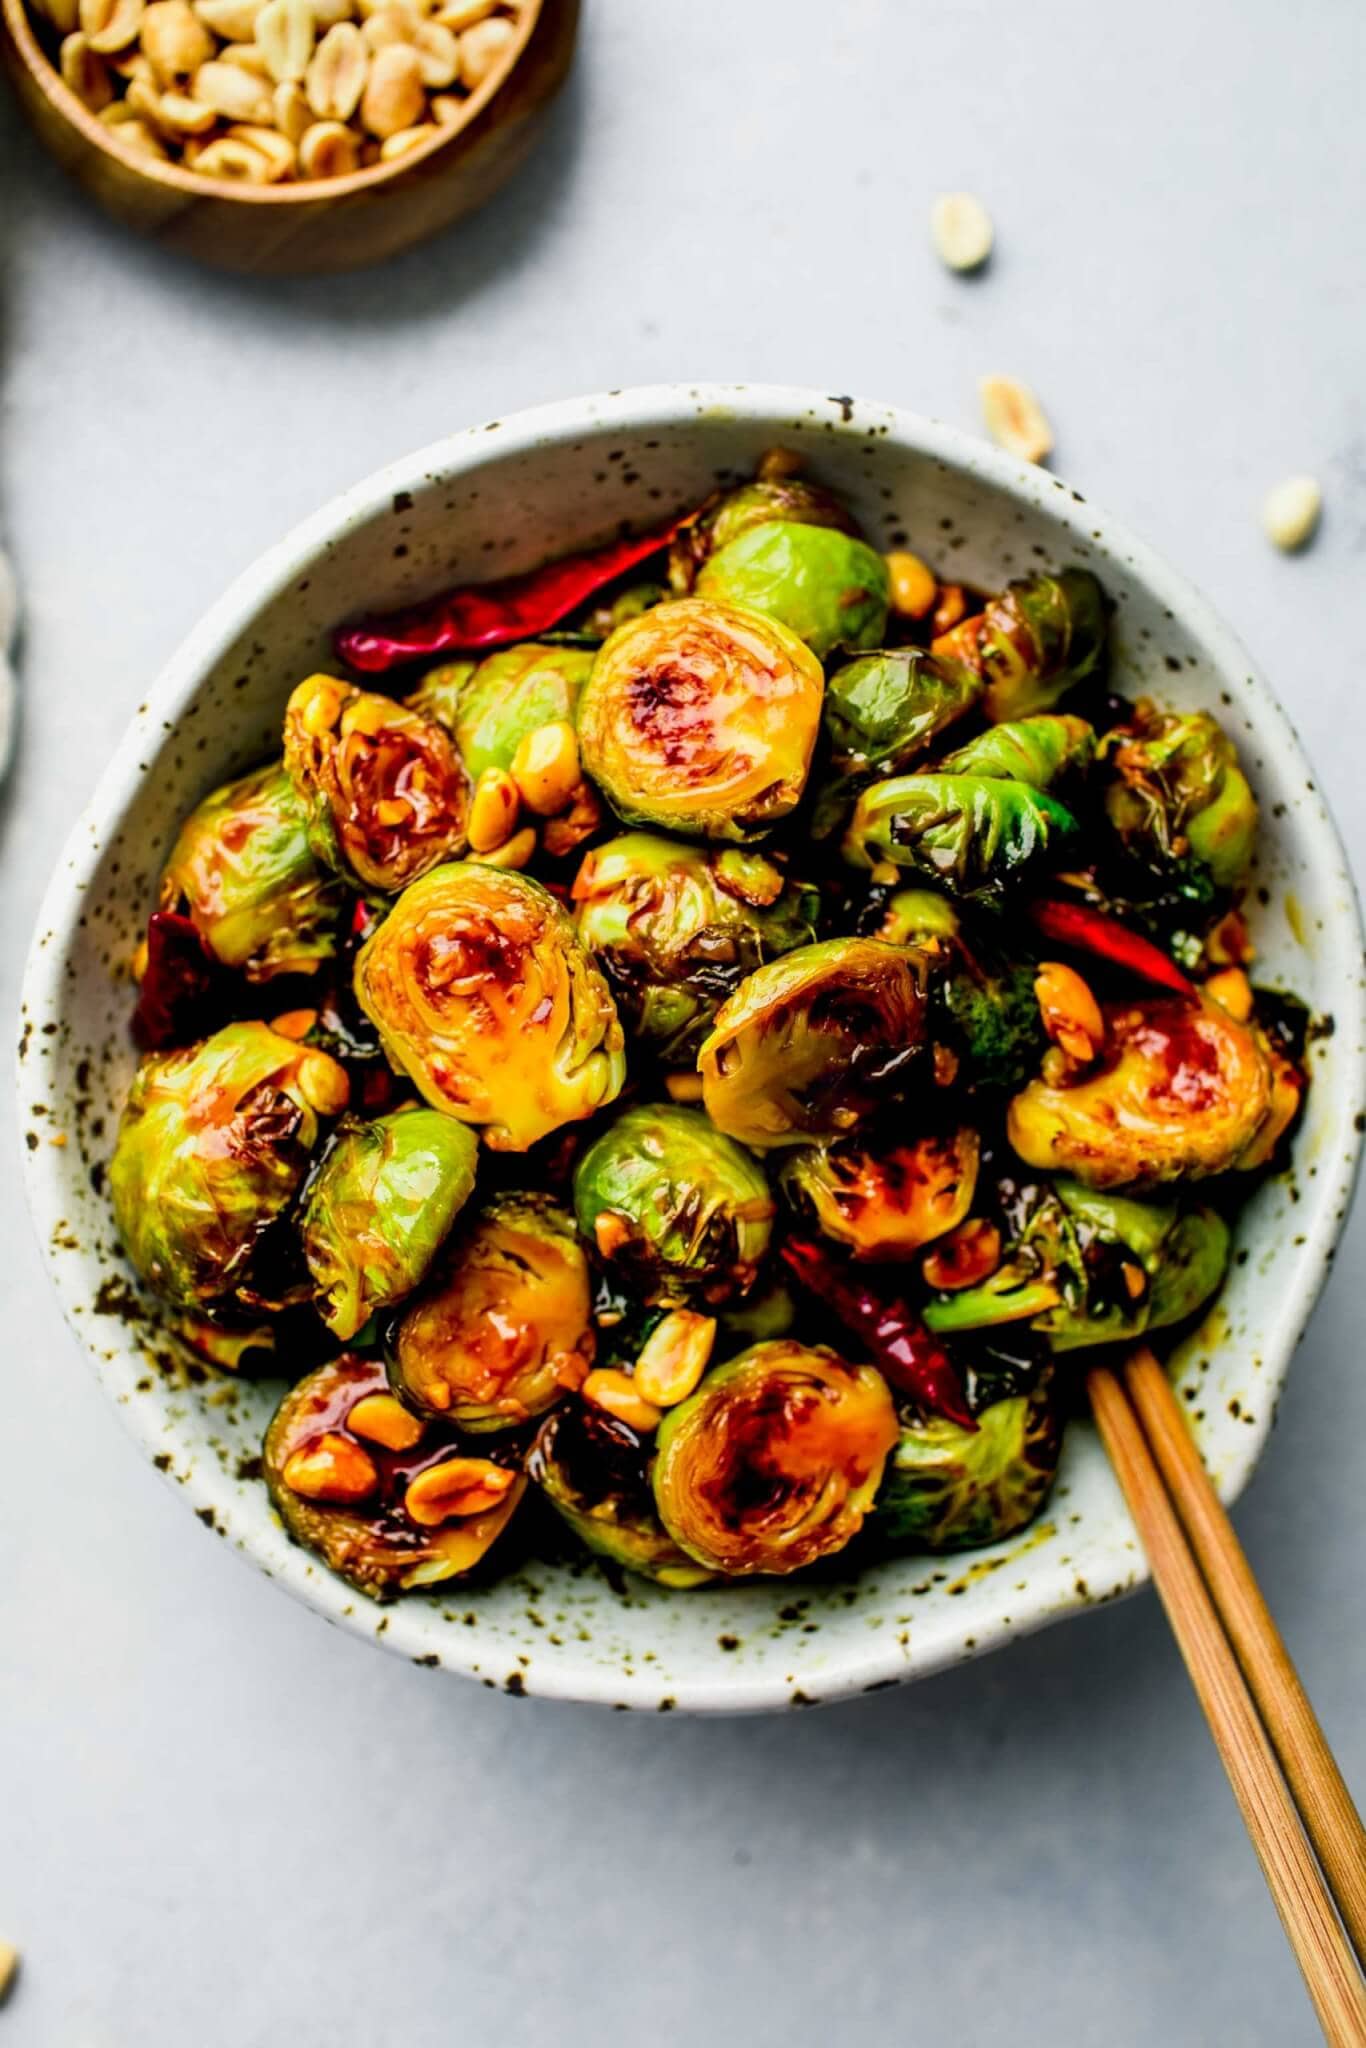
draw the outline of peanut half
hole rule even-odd
[[[984,419],[989,433],[999,446],[1023,460],[1035,463],[1042,462],[1052,451],[1054,444],[1053,434],[1043,410],[1033,392],[1020,381],[1004,375],[991,375],[980,379],[979,392]]]

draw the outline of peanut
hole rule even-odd
[[[443,26],[458,34],[488,19],[496,10],[500,0],[446,0],[446,4],[437,7],[432,18]]]
[[[78,0],[34,0],[35,9],[62,38],[76,31],[79,25]]]
[[[966,593],[960,584],[947,584],[940,589],[932,620],[932,632],[937,637],[951,631],[964,617],[967,606]]]
[[[587,1375],[580,1389],[584,1400],[624,1423],[639,1434],[646,1435],[658,1428],[662,1415],[660,1408],[640,1395],[630,1376],[613,1368],[596,1368]]]
[[[359,163],[359,141],[352,130],[335,120],[326,120],[315,123],[306,130],[299,143],[300,174],[305,179],[331,178],[354,171]]]
[[[267,124],[272,114],[271,90],[267,82],[229,62],[213,61],[200,66],[193,76],[192,97],[214,109],[215,113],[232,122]],[[248,175],[229,169],[226,175]],[[197,168],[205,168],[202,155]]]
[[[216,117],[213,109],[189,95],[172,91],[161,94],[158,103],[158,121],[163,128],[178,136],[197,136],[205,134],[215,125]],[[131,100],[134,87],[130,84],[128,91]]]
[[[444,127],[452,126],[463,117],[465,109],[465,101],[454,93],[439,93],[432,96],[430,103],[430,110],[437,123]]]
[[[296,1042],[304,1040],[316,1024],[318,1014],[315,1008],[297,1008],[280,1014],[270,1020],[270,1029],[280,1035]]]
[[[1204,991],[1238,1022],[1246,1023],[1252,1015],[1254,1005],[1253,992],[1246,973],[1239,967],[1230,967],[1211,976],[1204,984]]]
[[[417,124],[425,108],[420,61],[416,51],[404,45],[390,45],[375,53],[371,60],[360,103],[360,120],[365,129],[380,140]]]
[[[297,149],[307,129],[312,125],[313,115],[302,87],[296,81],[286,81],[276,86],[272,98],[274,120],[275,126],[288,142]]]
[[[313,1501],[343,1505],[357,1503],[367,1498],[377,1488],[379,1475],[373,1461],[361,1446],[339,1433],[329,1431],[290,1455],[283,1468],[284,1483],[297,1495]]]
[[[162,84],[168,87],[189,76],[213,59],[216,46],[213,38],[185,0],[151,0],[144,10],[139,37],[140,45]]]
[[[526,866],[536,852],[537,838],[535,827],[527,826],[516,833],[501,845],[482,854],[480,858],[486,864],[510,870],[520,870]]]
[[[450,30],[435,22],[421,21],[408,39],[419,54],[423,82],[429,91],[440,91],[452,85],[457,79],[460,63],[458,41]]]
[[[415,1448],[423,1433],[423,1423],[390,1394],[380,1392],[363,1396],[348,1412],[345,1425],[353,1433],[394,1452],[403,1452]]]
[[[296,155],[294,147],[276,128],[253,124],[237,124],[228,129],[228,139],[243,143],[259,152],[267,164],[267,182],[275,182],[292,177],[296,166]]]
[[[889,579],[892,610],[900,616],[919,620],[934,608],[938,586],[936,576],[918,556],[904,551],[894,551],[885,556]]]
[[[366,83],[370,57],[360,29],[353,22],[342,22],[329,29],[317,47],[306,74],[305,90],[309,106],[322,122],[344,122],[351,118],[360,102]]]
[[[504,59],[515,41],[517,32],[512,23],[503,17],[492,17],[478,22],[464,31],[459,38],[460,79],[467,89],[473,91],[484,82]],[[454,26],[448,17],[439,22],[447,28]]]
[[[1269,538],[1281,551],[1294,552],[1304,546],[1312,536],[1319,522],[1322,504],[1320,487],[1312,476],[1298,475],[1285,479],[1268,493],[1263,503],[1263,522]]]
[[[931,216],[931,232],[936,251],[947,267],[960,273],[978,269],[989,257],[993,243],[993,229],[991,219],[984,205],[973,195],[962,192],[942,194],[935,200]]]
[[[691,1071],[670,1073],[665,1078],[666,1090],[672,1100],[682,1104],[694,1104],[703,1100],[703,1081],[700,1074]]]
[[[126,146],[141,154],[164,161],[166,154],[160,138],[146,121],[135,116],[116,124],[117,139]]]
[[[475,786],[469,813],[468,836],[471,852],[483,854],[505,843],[515,830],[520,803],[518,788],[512,777],[502,769],[491,767],[482,772]]]
[[[350,1084],[346,1069],[328,1054],[320,1050],[307,1050],[299,1061],[297,1071],[297,1086],[306,1103],[320,1115],[335,1116],[345,1108],[349,1097]],[[250,148],[245,144],[237,144],[242,148]]]
[[[571,800],[582,778],[576,729],[566,721],[553,721],[526,734],[516,750],[511,767],[512,776],[527,808],[541,816],[550,816],[562,810]]]
[[[302,80],[307,69],[315,46],[315,23],[311,0],[267,0],[256,19],[254,40],[263,53],[270,75],[276,83]]]
[[[434,122],[425,122],[400,131],[394,135],[386,138],[380,147],[380,161],[387,162],[395,160],[421,145],[440,132],[438,125]]]
[[[79,22],[91,49],[105,55],[121,51],[137,40],[144,11],[144,0],[79,0]]]
[[[1035,979],[1034,988],[1045,1031],[1071,1061],[1084,1065],[1093,1060],[1104,1043],[1105,1029],[1100,1009],[1088,985],[1076,971],[1063,963],[1043,962]]]
[[[230,42],[248,43],[254,39],[256,14],[260,11],[261,0],[193,0],[193,9],[200,21],[220,39]]]
[[[679,1404],[695,1390],[712,1355],[717,1329],[716,1319],[687,1309],[676,1309],[665,1315],[651,1333],[637,1357],[632,1381],[637,1395],[661,1410]]]
[[[411,1481],[405,1493],[405,1507],[410,1518],[420,1526],[434,1527],[448,1520],[479,1515],[498,1505],[515,1482],[516,1473],[483,1458],[457,1456],[424,1470]]]
[[[271,86],[271,76],[263,52],[254,42],[228,44],[219,50],[215,61],[243,71],[267,87]]]
[[[1042,462],[1052,451],[1054,444],[1052,430],[1037,399],[1030,389],[1018,380],[1002,375],[991,375],[979,380],[979,393],[985,424],[993,440],[1013,455],[1032,463]]]
[[[108,105],[113,96],[113,87],[108,70],[99,54],[91,49],[85,34],[76,30],[62,41],[59,54],[59,66],[64,82],[89,110],[97,113]]]

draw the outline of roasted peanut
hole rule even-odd
[[[290,144],[297,148],[314,117],[301,85],[295,81],[286,81],[276,86],[272,96],[273,113],[275,126]]]
[[[123,50],[136,41],[144,12],[144,0],[80,0],[79,9],[80,28],[86,36],[90,48],[105,56]]]
[[[898,550],[887,554],[885,558],[890,587],[891,607],[898,616],[919,619],[926,616],[934,608],[938,587],[936,576],[919,557],[911,553]]]
[[[460,1519],[484,1513],[499,1504],[515,1482],[517,1474],[484,1458],[457,1456],[424,1470],[411,1481],[405,1493],[405,1507],[410,1518],[421,1526],[436,1526],[450,1519]]]
[[[1068,1058],[1079,1065],[1092,1061],[1104,1043],[1105,1029],[1100,1009],[1088,985],[1076,971],[1063,963],[1043,962],[1035,979],[1034,988],[1045,1031]]]
[[[979,385],[980,400],[988,433],[1000,446],[1021,459],[1035,463],[1042,462],[1051,452],[1054,444],[1052,432],[1041,406],[1031,390],[1018,380],[1000,374],[981,378]]]
[[[161,160],[165,160],[166,154],[161,139],[147,121],[135,116],[118,124],[115,131],[119,142],[141,154]]]
[[[525,867],[536,853],[537,835],[534,827],[528,825],[499,846],[484,853],[479,857],[487,864],[510,870],[519,870]]]
[[[348,121],[358,106],[366,84],[370,55],[360,30],[353,22],[342,22],[330,28],[320,42],[307,70],[305,88],[309,105],[321,121]]]
[[[942,194],[935,200],[931,216],[931,232],[936,251],[948,268],[961,272],[974,270],[986,262],[993,244],[993,230],[990,216],[982,202],[973,195],[962,192]]]
[[[581,1391],[583,1399],[641,1434],[653,1433],[662,1419],[661,1409],[638,1393],[631,1376],[612,1368],[598,1368],[589,1372],[582,1385]]]
[[[318,1014],[315,1008],[298,1008],[280,1014],[270,1020],[270,1028],[278,1034],[297,1042],[302,1041],[315,1026]]]
[[[309,1050],[300,1058],[297,1070],[297,1085],[306,1102],[320,1115],[336,1116],[345,1108],[349,1099],[350,1085],[346,1069],[327,1053],[320,1050]],[[238,142],[235,147],[250,150],[251,145]]]
[[[346,1418],[347,1428],[354,1434],[394,1452],[404,1452],[415,1447],[423,1435],[423,1423],[390,1394],[380,1392],[364,1396],[351,1407]]]
[[[471,852],[484,854],[505,843],[515,831],[520,804],[518,788],[511,775],[495,766],[482,771],[475,786],[469,812],[468,836]]]
[[[687,1309],[676,1309],[666,1314],[650,1334],[637,1357],[631,1381],[638,1396],[661,1410],[676,1405],[693,1393],[712,1355],[717,1329],[716,1319]]]
[[[445,0],[445,4],[437,6],[431,18],[457,34],[486,20],[497,11],[499,0]]]
[[[356,169],[359,161],[358,139],[352,130],[335,120],[316,122],[306,130],[299,143],[300,175],[306,179],[318,179],[344,175]]]
[[[694,1104],[703,1100],[703,1083],[701,1075],[695,1072],[673,1072],[665,1076],[665,1088],[671,1099],[682,1104]]]
[[[315,21],[311,0],[267,0],[256,19],[254,40],[263,53],[271,77],[277,83],[302,80],[315,47]]]
[[[1321,516],[1322,499],[1319,485],[1312,476],[1298,475],[1285,479],[1268,493],[1263,504],[1263,522],[1269,538],[1281,551],[1292,552],[1304,546],[1313,535]]]
[[[90,111],[97,112],[107,106],[113,96],[113,87],[107,67],[99,54],[91,49],[84,33],[76,31],[66,37],[61,44],[59,55],[59,68],[64,82]]]
[[[554,721],[533,730],[522,739],[512,760],[511,773],[526,807],[541,816],[551,816],[565,808],[582,780],[576,729],[566,721]]]
[[[594,1221],[594,1236],[598,1251],[605,1258],[611,1258],[629,1241],[631,1233],[628,1224],[618,1212],[608,1209],[600,1212]]]
[[[272,95],[268,82],[229,62],[214,61],[201,66],[193,75],[192,96],[224,119],[234,122],[268,124],[272,113]],[[225,175],[248,175],[248,173],[228,170]],[[197,163],[200,169],[205,168],[202,155]]]
[[[352,1504],[366,1499],[378,1485],[378,1472],[372,1460],[362,1447],[346,1436],[330,1431],[290,1455],[283,1468],[284,1483],[297,1495],[317,1502],[337,1504]]]
[[[380,140],[418,123],[426,106],[420,60],[416,51],[405,45],[396,44],[385,47],[372,56],[360,103],[360,119],[365,129]]]
[[[459,70],[459,46],[456,37],[449,29],[430,21],[421,21],[409,39],[419,54],[423,82],[429,91],[440,91],[452,85],[457,78]]]
[[[502,63],[516,39],[516,29],[505,17],[493,17],[481,21],[466,29],[460,36],[460,79],[467,89],[474,90]],[[440,24],[449,28],[454,25],[446,18]]]
[[[260,10],[261,0],[193,0],[194,12],[205,26],[224,41],[242,43],[254,40],[256,15]]]
[[[214,39],[185,0],[151,0],[144,10],[139,36],[140,45],[162,84],[168,87],[194,73],[213,59],[216,47]]]
[[[263,52],[254,42],[227,44],[218,51],[215,61],[233,67],[250,75],[268,88],[272,85],[271,75]]]
[[[1253,992],[1246,973],[1239,967],[1230,967],[1211,976],[1204,984],[1204,992],[1238,1022],[1247,1022],[1252,1016],[1254,1004]]]
[[[199,136],[207,133],[215,124],[217,117],[213,109],[187,94],[175,92],[167,92],[160,95],[158,102],[158,121],[163,128],[178,136]],[[131,100],[134,87],[130,84],[128,91]]]
[[[275,182],[292,177],[296,167],[296,153],[292,144],[274,127],[250,124],[237,124],[228,129],[228,138],[245,144],[259,151],[268,166],[268,182]]]

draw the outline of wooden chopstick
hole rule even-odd
[[[1366,1966],[1366,1831],[1294,1665],[1228,1517],[1210,1483],[1184,1413],[1158,1360],[1147,1347],[1139,1347],[1125,1364],[1125,1384],[1281,1766],[1313,1848],[1359,1959]]]
[[[1115,1470],[1152,1567],[1153,1577],[1325,2036],[1331,2048],[1366,2048],[1366,1989],[1266,1733],[1124,1386],[1108,1369],[1096,1367],[1087,1374],[1087,1387],[1100,1436]]]

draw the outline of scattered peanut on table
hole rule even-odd
[[[28,0],[65,84],[123,148],[226,182],[259,186],[330,179],[404,156],[459,120],[466,99],[499,69],[516,46],[523,0]]]

